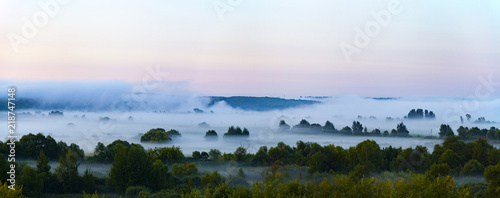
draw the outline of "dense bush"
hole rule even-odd
[[[150,130],[142,136],[141,135],[140,141],[143,142],[165,142],[170,141],[172,140],[164,129],[160,128],[155,128],[157,129],[152,129]]]
[[[249,136],[249,132],[245,127],[243,130],[239,127],[230,126],[227,132],[228,133],[224,133],[224,136]]]
[[[217,134],[215,130],[210,130],[206,132],[205,136],[207,137],[211,136],[215,136],[216,138]]]

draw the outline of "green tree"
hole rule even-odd
[[[198,151],[193,151],[192,156],[192,158],[197,160],[201,159],[201,153]]]
[[[253,163],[257,165],[268,165],[269,163],[268,150],[267,146],[261,146],[255,155],[253,159]]]
[[[37,167],[36,172],[39,173],[44,173],[49,174],[50,172],[51,166],[49,164],[49,160],[48,160],[46,155],[44,154],[43,150],[41,150],[39,155],[37,163]]]
[[[358,121],[353,121],[352,128],[352,132],[354,135],[358,135],[362,134],[363,130],[363,125]]]
[[[469,160],[464,166],[461,172],[462,175],[480,175],[484,173],[484,166],[478,161],[474,159],[470,160]]]
[[[322,129],[324,132],[335,132],[337,131],[334,126],[333,123],[329,122],[331,121],[326,121],[326,122]]]
[[[87,168],[82,177],[83,189],[86,192],[92,192],[96,191],[96,185],[95,181],[96,179],[90,171],[89,168],[88,170]]]
[[[22,187],[16,188],[16,190],[12,190],[8,188],[7,182],[5,183],[1,183],[4,181],[0,181],[0,195],[4,198],[25,198],[25,196],[23,196],[23,191]]]
[[[485,180],[489,183],[488,187],[487,194],[489,197],[494,197],[499,195],[500,193],[500,163],[493,166],[493,165],[487,167],[484,173]]]
[[[100,162],[104,162],[110,160],[112,159],[108,159],[108,154],[107,147],[102,143],[100,142],[99,141],[94,150],[94,156],[96,160]]]
[[[450,130],[453,132],[453,131],[450,126],[445,124],[441,124],[440,129],[439,135],[441,138],[445,137],[449,129]]]
[[[140,148],[136,147],[131,147],[127,154],[126,163],[126,167],[128,174],[128,182],[127,186],[146,186],[148,183],[148,177],[145,177],[145,175],[149,175],[152,169],[153,164],[151,158],[149,158],[144,150]]]
[[[218,172],[219,171],[215,171],[210,174],[211,173],[206,173],[205,175],[201,177],[201,182],[204,188],[215,188],[226,181],[225,180]]]
[[[443,164],[447,164],[451,169],[457,168],[460,164],[460,160],[458,155],[451,150],[449,149],[443,153],[439,159],[439,163]]]
[[[433,180],[437,178],[438,177],[442,176],[446,176],[450,173],[450,169],[448,165],[443,163],[441,164],[433,164],[430,169],[430,170],[426,172],[425,177],[429,180]]]
[[[66,155],[59,158],[59,166],[55,169],[55,173],[57,177],[57,178],[62,185],[64,192],[72,193],[81,191],[80,190],[81,183],[81,179],[78,174],[78,168],[80,164],[79,162],[78,164],[78,157],[76,153],[71,150],[68,150]]]
[[[2,184],[2,182],[7,180],[8,176],[9,175],[5,173],[9,171],[9,167],[8,163],[6,159],[2,153],[0,153],[0,170],[2,174],[0,174],[0,184]]]
[[[124,145],[120,145],[114,148],[116,153],[110,170],[110,175],[109,175],[111,183],[114,189],[118,192],[125,192],[126,188],[127,188],[128,182],[129,174],[127,166],[127,149]]]
[[[209,154],[211,160],[218,160],[221,154],[221,152],[219,150],[215,149],[210,149]]]
[[[171,175],[168,171],[168,166],[162,164],[161,160],[156,160],[153,164],[153,168],[150,175],[149,179],[151,189],[155,191],[161,190],[162,189],[166,189],[171,187]]]
[[[481,164],[485,165],[489,165],[488,156],[489,151],[493,148],[485,139],[480,138],[474,142],[473,152],[472,159],[474,159],[478,160]]]
[[[290,129],[290,125],[287,124],[284,120],[280,120],[279,125],[279,130],[286,131]]]
[[[467,133],[469,129],[466,127],[460,126],[457,130],[458,135],[461,139],[465,139],[468,138],[467,135]]]
[[[23,194],[29,197],[35,197],[39,196],[42,192],[43,188],[43,180],[37,175],[36,170],[28,166],[24,166],[21,172],[19,180],[19,185],[22,185],[24,189]]]
[[[235,160],[239,162],[244,162],[242,161],[246,160],[247,156],[247,149],[241,146],[239,147],[238,147],[234,153]]]
[[[217,136],[217,134],[215,130],[208,130],[205,135],[206,137],[211,136]]]
[[[165,129],[161,128],[157,128],[155,129],[151,129],[142,136],[141,137],[140,141],[143,142],[154,142],[152,143],[160,142],[164,142],[173,140],[169,137],[169,136]]]
[[[400,136],[407,136],[409,135],[409,131],[407,129],[406,124],[405,126],[403,122],[402,122],[398,124],[397,127],[397,135]]]

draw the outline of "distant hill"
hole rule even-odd
[[[287,99],[272,97],[256,97],[240,96],[226,97],[212,96],[208,105],[210,107],[221,101],[225,102],[230,106],[234,108],[239,108],[243,110],[258,111],[263,111],[278,110],[309,105],[317,104],[321,102],[313,100],[305,100]]]
[[[16,98],[15,104],[17,110],[24,109],[32,109],[53,110],[57,109],[62,110],[84,110],[88,111],[105,110],[144,110],[146,107],[156,111],[155,106],[161,106],[161,104],[148,104],[149,101],[145,101],[141,103],[137,102],[124,100],[113,103],[112,101],[106,101],[106,103],[93,103],[91,102],[87,103],[63,101],[64,102],[44,101],[39,99],[25,98]],[[257,111],[264,111],[277,110],[321,103],[319,101],[311,100],[304,100],[286,99],[271,97],[250,97],[242,96],[226,97],[208,96],[209,100],[208,104],[204,104],[209,107],[210,107],[221,101],[225,101],[229,105],[234,108],[239,108],[244,110]],[[7,105],[0,106],[0,111],[7,111]],[[6,103],[7,99],[2,97],[0,100]]]
[[[16,109],[27,109],[36,108],[40,106],[39,102],[35,101],[37,100],[26,98],[15,98],[17,99],[11,102],[14,102]],[[0,111],[7,111],[7,98],[1,98],[0,101],[2,101],[2,104],[6,104],[4,105],[0,105]]]

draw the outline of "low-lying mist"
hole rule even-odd
[[[226,152],[232,152],[239,146],[248,147],[249,152],[255,153],[260,146],[273,146],[282,141],[292,146],[299,140],[306,142],[316,142],[323,145],[334,144],[345,148],[353,146],[366,139],[373,139],[381,146],[412,147],[419,145],[427,146],[431,152],[434,145],[442,141],[435,139],[391,137],[342,136],[323,133],[299,133],[290,131],[282,132],[278,130],[278,124],[282,119],[291,126],[298,124],[302,119],[323,125],[328,119],[339,130],[346,126],[351,126],[354,120],[358,120],[370,131],[377,128],[382,131],[394,129],[398,123],[404,122],[410,132],[410,135],[437,136],[441,124],[449,124],[455,131],[460,125],[467,126],[477,126],[481,128],[500,127],[500,123],[474,123],[477,118],[484,117],[488,120],[494,121],[499,119],[500,99],[479,101],[474,111],[458,111],[456,106],[464,103],[464,99],[444,98],[409,98],[387,99],[382,100],[352,96],[345,96],[321,99],[322,103],[305,107],[263,112],[241,110],[232,108],[222,102],[210,107],[190,106],[184,103],[185,109],[201,108],[206,113],[188,113],[184,110],[171,112],[163,111],[77,111],[63,110],[64,116],[48,116],[50,111],[33,109],[17,111],[17,134],[19,138],[29,133],[41,133],[52,136],[58,141],[77,144],[88,153],[91,153],[99,141],[108,144],[115,140],[120,139],[135,143],[140,143],[140,135],[153,128],[175,129],[179,131],[182,136],[173,138],[171,142],[159,144],[142,144],[145,148],[172,146],[180,146],[184,154],[191,155],[192,151],[208,151],[213,148]],[[409,120],[404,118],[410,110],[418,108],[427,109],[436,113],[436,120]],[[249,137],[223,137],[229,126],[246,127],[251,132]],[[204,138],[207,130],[215,130],[218,134],[218,138]],[[464,115],[470,113],[472,117],[469,122]],[[1,128],[0,133],[7,134],[7,128]],[[209,126],[198,126],[205,121]],[[2,113],[1,119],[5,119],[6,113]],[[463,115],[464,123],[459,120]],[[109,121],[102,118],[109,117]],[[390,116],[393,120],[386,120]]]

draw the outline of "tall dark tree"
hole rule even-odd
[[[80,164],[79,162],[78,164],[78,155],[74,152],[72,150],[68,150],[66,155],[64,157],[60,157],[59,164],[59,166],[55,169],[55,173],[57,177],[57,178],[62,185],[64,192],[68,192],[73,193],[79,192],[81,190],[80,188],[81,184],[82,186],[81,179],[78,174],[78,168]]]
[[[39,155],[37,163],[37,167],[36,171],[38,174],[43,173],[49,174],[50,172],[51,166],[49,165],[49,161],[47,157],[44,153],[43,150],[41,150]]]
[[[336,130],[333,124],[334,123],[329,122],[331,121],[326,121],[326,122],[322,129],[324,132],[335,132]]]
[[[358,121],[354,121],[352,125],[352,132],[354,135],[358,135],[362,134],[363,130],[364,129],[362,124]]]
[[[279,125],[279,130],[285,131],[290,129],[290,127],[284,120],[280,120]]]
[[[23,194],[29,197],[38,197],[42,192],[44,183],[43,181],[36,172],[37,171],[29,166],[24,166],[21,172],[19,180],[19,185],[23,185]]]
[[[406,124],[405,126],[403,122],[399,123],[397,126],[397,130],[396,128],[398,136],[407,136],[409,135],[409,131],[407,129]]]
[[[449,131],[447,130],[451,130],[453,132],[450,126],[445,124],[441,124],[440,129],[439,135],[441,138],[445,137],[447,132]]]

